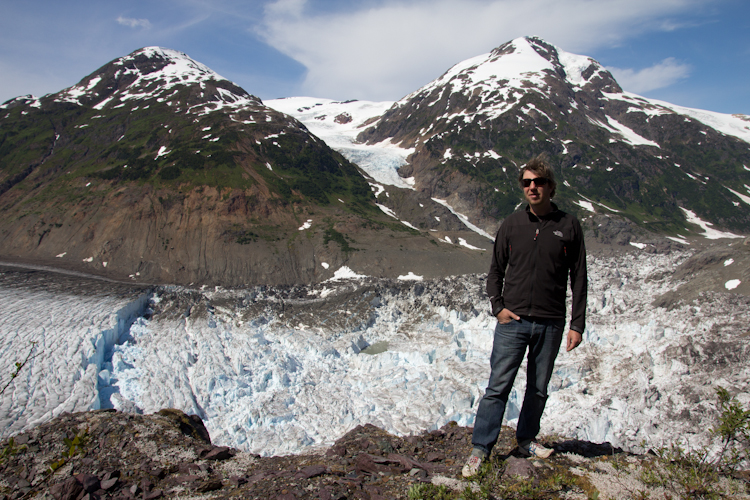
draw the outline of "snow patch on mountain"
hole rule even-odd
[[[628,92],[620,93],[604,93],[605,97],[615,100],[620,100],[638,105],[629,109],[628,112],[642,112],[652,116],[668,114],[676,114],[685,116],[687,120],[693,119],[721,133],[738,138],[743,141],[750,143],[750,121],[745,115],[734,115],[684,107],[676,105],[663,101],[647,98]]]
[[[347,266],[343,266],[334,272],[334,276],[325,281],[332,282],[346,280],[355,280],[363,278],[367,278],[367,276],[358,274],[351,269]]]
[[[692,211],[682,207],[680,207],[689,223],[699,225],[704,231],[701,235],[708,239],[733,238],[743,238],[743,236],[727,232],[719,231],[710,227],[714,224],[702,220]]]
[[[725,283],[725,288],[728,290],[732,290],[736,288],[741,284],[741,280],[737,279],[732,279],[734,280],[730,280]]]
[[[750,196],[746,195],[745,195],[725,186],[726,189],[736,196],[745,203],[749,205],[750,205]]]
[[[458,238],[458,243],[461,247],[462,246],[471,250],[482,251],[486,251],[486,249],[484,248],[477,247],[470,244],[463,238]]]
[[[473,224],[469,221],[468,217],[463,214],[457,212],[453,207],[448,204],[446,200],[436,199],[438,198],[432,198],[433,201],[442,205],[451,211],[466,227],[475,232],[493,241],[494,241],[494,237],[485,231]]]
[[[591,212],[595,212],[595,210],[592,203],[588,201],[581,200],[577,200],[572,203],[574,203],[587,210]]]
[[[604,128],[613,134],[620,137],[624,141],[634,145],[644,145],[656,147],[660,147],[657,143],[644,138],[636,133],[631,129],[622,124],[610,117],[606,115],[607,125],[593,118],[589,117],[588,118],[590,122],[600,127]],[[616,139],[610,139],[610,142],[614,142]]]

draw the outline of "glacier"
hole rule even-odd
[[[193,289],[171,286],[146,289],[83,278],[2,268],[0,279],[0,373],[8,375],[32,347],[37,352],[0,398],[0,436],[11,436],[63,412],[112,407],[128,412],[151,413],[170,406],[202,417],[214,443],[264,455],[300,453],[325,447],[358,424],[371,423],[400,436],[437,428],[452,420],[470,426],[489,375],[489,357],[495,320],[490,316],[483,275],[454,276],[437,280],[405,281],[378,279],[344,272],[339,280],[308,286]],[[582,346],[570,353],[560,352],[550,387],[551,393],[542,422],[542,433],[601,442],[633,450],[679,441],[695,446],[707,443],[715,412],[715,386],[724,386],[744,404],[750,403],[747,327],[748,297],[730,293],[703,293],[694,299],[669,304],[654,300],[674,292],[683,282],[673,278],[673,272],[693,254],[693,250],[652,253],[633,247],[626,251],[593,253],[589,259],[588,324]],[[507,423],[514,426],[523,395],[525,374],[522,366],[508,404]]]
[[[414,152],[414,148],[404,148],[386,141],[380,144],[370,145],[357,142],[356,138],[371,122],[374,118],[378,118],[395,103],[388,101],[381,102],[363,101],[337,101],[329,99],[306,97],[289,97],[265,101],[266,106],[294,117],[303,123],[311,133],[325,142],[328,146],[342,154],[345,158],[359,166],[374,182],[413,190],[413,179],[399,177],[397,170],[407,163],[408,156]]]

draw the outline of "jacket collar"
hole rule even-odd
[[[550,219],[555,218],[558,214],[559,210],[557,206],[554,202],[551,202],[551,206],[552,210],[545,215],[540,217],[533,213],[530,209],[530,205],[528,204],[526,205],[525,210],[529,216],[538,219]]]

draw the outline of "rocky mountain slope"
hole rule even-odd
[[[468,257],[432,251],[428,238],[392,219],[375,206],[372,190],[355,166],[310,133],[296,120],[265,106],[258,99],[180,52],[150,47],[108,63],[71,88],[40,98],[20,97],[0,106],[0,208],[5,216],[0,223],[0,254],[7,259],[29,260],[117,277],[151,282],[229,284],[314,282],[331,276],[344,262],[357,262],[361,271],[396,276],[403,271],[398,252],[373,255],[379,241],[392,241],[394,247],[411,249],[414,256],[429,249],[437,260],[466,262]]]
[[[528,37],[507,42],[489,53],[459,63],[437,79],[399,101],[357,137],[368,144],[390,143],[413,151],[407,165],[400,167],[401,176],[412,179],[414,188],[430,197],[443,199],[489,232],[519,204],[516,182],[518,167],[538,153],[549,152],[559,179],[558,194],[563,207],[583,217],[595,213],[624,217],[639,225],[661,233],[685,235],[701,229],[692,224],[699,219],[728,230],[747,233],[750,229],[750,117],[739,115],[732,116],[683,108],[624,92],[609,72],[591,58],[570,54],[538,38]]]

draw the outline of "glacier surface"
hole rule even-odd
[[[64,412],[113,407],[124,411],[150,413],[169,406],[203,417],[214,442],[265,455],[298,453],[326,446],[358,424],[371,423],[401,436],[439,427],[452,420],[470,426],[487,380],[494,319],[490,316],[482,276],[474,275],[422,281],[403,281],[350,277],[315,285],[280,288],[258,287],[238,290],[161,287],[146,291],[109,283],[42,273],[21,279],[17,270],[4,269],[0,277],[0,373],[6,374],[34,348],[36,353],[0,398],[0,435],[9,436]],[[671,293],[682,283],[671,278],[674,270],[690,256],[690,252],[649,253],[635,249],[627,252],[589,256],[588,324],[581,348],[559,354],[541,432],[612,444],[634,450],[679,440],[694,446],[706,443],[715,411],[714,387],[723,385],[744,404],[750,404],[747,326],[748,297],[730,293],[704,293],[694,300],[654,306],[654,299]],[[514,426],[523,394],[525,372],[521,369],[505,417]]]

